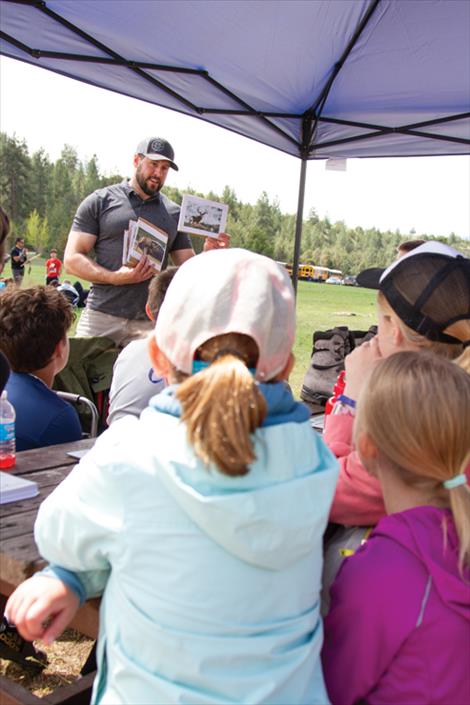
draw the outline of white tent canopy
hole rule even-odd
[[[306,161],[335,157],[371,157],[470,154],[470,3],[465,0],[257,0],[246,2],[238,0],[104,0],[2,0],[0,53],[83,81],[203,119],[302,159],[294,265],[298,262]]]

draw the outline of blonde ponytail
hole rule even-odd
[[[467,484],[448,490],[450,497],[450,505],[459,538],[459,565],[461,571],[465,564],[470,567],[470,488]],[[470,462],[470,452],[466,459]],[[466,465],[462,469],[462,473],[465,473]]]
[[[256,460],[251,435],[263,422],[267,411],[265,400],[248,368],[255,367],[258,356],[258,349],[253,339],[241,334],[230,333],[210,339],[198,351],[199,359],[210,362],[209,366],[200,372],[184,380],[178,388],[177,396],[182,406],[182,420],[186,423],[188,439],[197,455],[205,464],[214,463],[223,474],[233,476],[245,475],[248,471],[248,465]]]
[[[371,438],[379,452],[380,463],[395,470],[406,484],[418,486],[428,494],[429,503],[438,506],[450,506],[459,539],[459,566],[470,565],[470,493],[468,483],[446,490],[443,483],[465,472],[470,461],[470,376],[456,365],[436,355],[424,352],[399,352],[384,359],[377,365],[359,399],[355,430],[356,442],[362,430]]]

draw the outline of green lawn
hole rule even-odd
[[[25,275],[22,283],[23,288],[38,284],[45,284],[46,275],[45,258],[38,257],[31,262],[30,265],[26,265]],[[71,282],[80,281],[85,288],[89,288],[89,283],[73,275],[66,274],[62,268],[61,280],[66,279],[70,280]],[[6,264],[3,276],[10,276],[10,265]]]
[[[338,286],[300,281],[298,285],[297,324],[297,334],[294,349],[296,363],[290,378],[290,383],[295,395],[299,395],[302,381],[310,359],[312,344],[312,335],[315,330],[326,330],[338,325],[346,325],[353,330],[367,330],[372,324],[376,323],[376,312],[375,307],[376,295],[374,291],[355,287]],[[31,262],[31,271],[25,274],[23,286],[45,283],[45,259],[38,258]],[[70,332],[73,336],[81,310],[77,310],[77,318]],[[80,280],[86,289],[89,285],[86,281]],[[7,264],[5,275],[9,276]],[[71,276],[72,283],[78,279]]]
[[[46,272],[45,263],[46,259],[38,257],[31,262],[26,268],[22,286],[24,288],[39,284],[45,284]],[[65,279],[69,279],[72,284],[76,281],[80,281],[84,288],[89,288],[90,284],[85,280],[79,278],[73,275],[67,275],[62,268],[61,282]],[[70,330],[70,335],[73,336],[80,316],[83,309],[76,309],[75,314],[75,319]],[[8,263],[4,268],[3,276],[10,276],[10,267]]]
[[[310,360],[312,345],[313,332],[317,330],[325,330],[340,325],[345,325],[354,330],[366,330],[372,325],[376,323],[376,291],[354,287],[299,281],[298,286],[297,317],[297,334],[294,349],[296,363],[289,381],[295,395],[299,395],[304,375]]]

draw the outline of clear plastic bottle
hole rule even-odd
[[[0,399],[0,470],[6,470],[15,466],[16,459],[15,420],[16,416],[14,408],[7,398],[7,391],[3,390]]]

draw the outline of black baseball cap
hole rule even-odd
[[[385,272],[385,268],[368,268],[359,273],[356,278],[356,283],[361,287],[373,289],[379,289],[379,284],[381,275]]]
[[[450,326],[460,320],[470,320],[470,259],[448,245],[435,241],[428,241],[395,261],[385,269],[376,268],[365,270],[357,276],[357,281],[360,286],[381,290],[394,311],[409,328],[431,340],[449,343],[469,345],[470,341],[461,340],[443,332]]]
[[[170,143],[165,139],[158,137],[150,137],[139,142],[136,151],[137,154],[141,154],[149,159],[154,161],[163,160],[169,161],[172,169],[178,171],[178,167],[174,161],[174,151]]]

